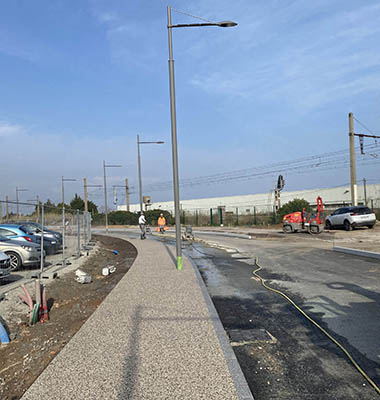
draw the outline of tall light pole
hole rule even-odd
[[[77,180],[73,178],[64,178],[63,175],[61,179],[62,191],[62,265],[65,265],[65,212],[64,193],[64,182],[73,182]]]
[[[164,144],[164,141],[140,141],[139,139],[139,135],[137,135],[137,140],[138,160],[138,164],[139,184],[139,190],[140,208],[140,212],[143,211],[143,198],[142,187],[141,168],[141,163],[140,148],[140,144]]]
[[[19,210],[19,194],[18,196],[19,192],[29,191],[27,190],[29,189],[21,189],[17,187],[16,188],[16,199],[17,213],[17,217],[18,219],[20,215]]]
[[[179,194],[178,158],[177,134],[176,121],[175,83],[174,72],[174,64],[172,42],[172,28],[191,27],[203,27],[207,26],[230,27],[237,26],[236,22],[229,21],[200,23],[194,24],[180,24],[172,25],[171,18],[171,7],[167,6],[167,11],[168,45],[169,49],[169,74],[170,96],[171,124],[172,152],[173,174],[174,199],[175,213],[176,237],[176,247],[177,269],[182,270],[182,259],[181,236],[180,211]]]
[[[104,192],[105,202],[105,206],[106,232],[108,232],[108,213],[107,198],[107,194],[106,177],[106,168],[112,168],[123,167],[120,165],[108,165],[107,166],[106,161],[103,160],[104,178]]]

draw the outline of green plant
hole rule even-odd
[[[113,211],[108,214],[108,218],[109,224],[114,225],[137,225],[138,223],[138,219],[139,217],[137,213],[134,213],[126,211]]]

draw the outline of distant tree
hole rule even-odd
[[[71,209],[79,210],[83,211],[85,207],[84,200],[77,194],[75,194],[74,198],[71,200],[70,205],[69,205]]]
[[[115,225],[137,225],[138,221],[138,215],[139,214],[126,211],[113,211],[108,214],[108,219],[110,224]]]
[[[157,224],[158,218],[162,212],[163,216],[164,215],[167,225],[170,225],[174,223],[173,219],[171,215],[168,211],[158,209],[155,209],[147,211],[145,213],[146,220],[149,225],[156,226]]]
[[[85,207],[85,203],[83,199],[77,194],[76,193],[74,197],[71,201],[69,207],[76,210],[84,211]],[[87,203],[88,207],[88,211],[93,215],[98,213],[98,209],[96,205],[96,204],[89,200],[88,201]]]
[[[98,209],[97,205],[90,200],[88,200],[88,211],[93,215],[99,214],[98,213]]]
[[[43,202],[44,208],[44,212],[47,213],[56,213],[60,212],[57,205],[55,205],[49,198],[44,204]]]
[[[309,203],[309,202],[303,199],[297,199],[297,198],[285,204],[279,209],[277,213],[280,218],[281,216],[281,220],[285,215],[298,211],[302,211],[304,207],[307,213],[312,211],[312,209]]]

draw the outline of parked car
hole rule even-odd
[[[369,228],[373,228],[376,223],[376,217],[375,213],[365,206],[352,206],[350,207],[346,207],[340,208],[333,212],[333,213],[326,217],[326,228],[330,229],[334,227],[344,227],[348,231],[359,226],[366,226]]]
[[[57,240],[53,234],[44,232],[44,243],[43,245],[47,255],[56,254],[61,247],[60,243]],[[18,225],[18,227],[27,234],[33,236],[36,243],[41,244],[42,230],[41,230],[33,225],[27,224]]]
[[[62,244],[62,235],[60,232],[49,229],[44,226],[43,230],[44,232],[44,237],[48,237],[57,240],[57,241],[61,246]],[[42,227],[40,223],[29,221],[21,221],[17,223],[26,226],[32,231],[36,232],[36,234],[40,234],[42,230]]]
[[[10,265],[12,270],[18,269],[22,266],[28,266],[40,263],[41,255],[41,247],[37,243],[29,242],[25,244],[19,241],[12,240],[4,236],[0,236],[0,250],[7,255],[10,259]]]
[[[9,276],[11,271],[10,262],[10,258],[4,253],[0,251],[0,279],[4,279],[8,277]]]
[[[15,240],[22,242],[40,243],[41,239],[22,227],[22,225],[12,224],[2,224],[0,227],[0,235],[6,237],[10,239]],[[44,239],[44,250],[47,256],[48,255],[56,253],[56,247],[57,243],[56,240]]]

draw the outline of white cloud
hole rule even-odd
[[[380,78],[380,57],[374,48],[380,39],[380,5],[356,5],[343,12],[327,2],[321,2],[317,5],[309,2],[297,1],[284,2],[272,1],[265,4],[252,4],[241,17],[236,31],[226,35],[216,32],[209,41],[198,41],[191,50],[200,61],[196,72],[189,76],[188,82],[211,95],[225,94],[231,96],[241,97],[249,101],[277,102],[285,99],[292,108],[297,107],[300,111],[324,105],[328,102],[339,101],[353,94],[378,90]],[[225,15],[235,16],[236,4],[228,10],[223,8]],[[210,51],[210,42],[216,50]]]
[[[0,120],[0,137],[6,137],[15,136],[25,132],[25,128],[20,125],[10,124],[5,122],[1,122]]]

